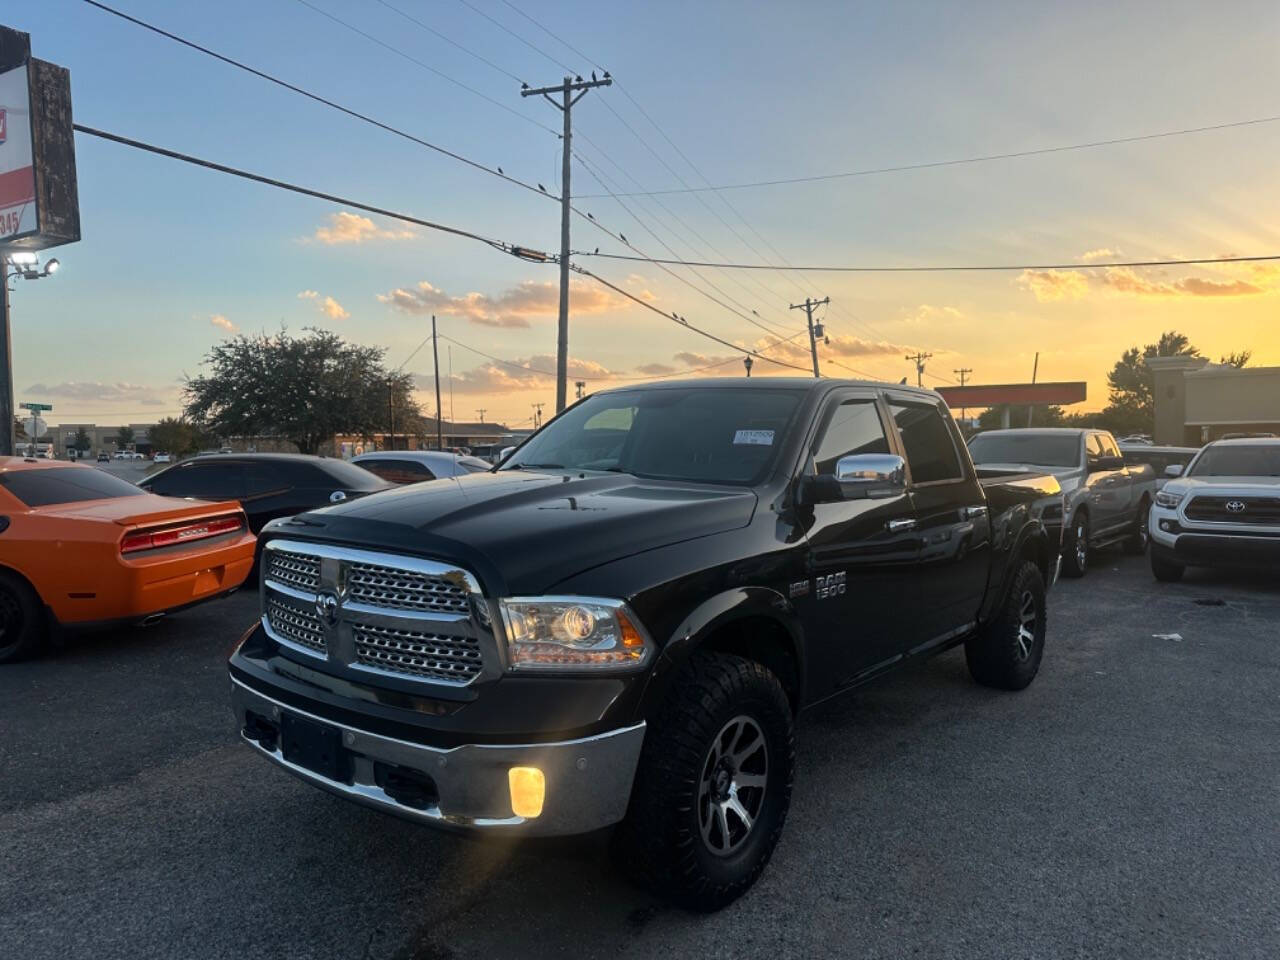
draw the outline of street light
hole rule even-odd
[[[751,370],[754,362],[752,356],[745,356],[743,362],[747,378],[750,378],[751,374]]]
[[[14,275],[29,280],[40,279],[51,275],[59,270],[60,264],[57,259],[50,259],[41,270],[39,266],[39,255],[33,252],[17,252],[10,254],[7,258],[7,263],[14,268]]]
[[[6,255],[0,254],[0,455],[10,455],[15,449],[13,424],[14,402],[13,395],[12,358],[10,350],[10,313],[8,281],[11,273],[16,278],[32,280],[50,276],[58,270],[59,262],[55,259],[50,259],[41,271],[39,264],[39,255],[31,251],[18,251]]]

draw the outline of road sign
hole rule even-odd
[[[34,441],[45,435],[47,431],[47,426],[46,422],[38,417],[33,416],[24,421],[24,429],[28,437]]]
[[[19,405],[21,409],[25,409],[33,411],[51,411],[54,407],[50,404],[28,402],[24,402]]]

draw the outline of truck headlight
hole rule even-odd
[[[1155,500],[1155,504],[1160,507],[1170,509],[1175,509],[1180,503],[1185,495],[1180,493],[1172,493],[1161,491],[1156,494]]]
[[[553,597],[505,598],[498,601],[504,626],[508,665],[515,672],[579,670],[623,671],[641,668],[652,655],[653,644],[625,603],[612,599],[568,596]]]

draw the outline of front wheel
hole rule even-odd
[[[1016,571],[1004,602],[991,621],[965,643],[967,665],[974,680],[982,685],[1009,690],[1021,690],[1030,684],[1038,672],[1044,649],[1046,628],[1045,591],[1044,580],[1038,565],[1026,560]]]
[[[44,638],[45,628],[43,613],[39,599],[29,585],[22,579],[10,573],[0,572],[0,663],[15,661],[33,653],[39,648]]]
[[[1166,559],[1153,550],[1150,557],[1151,569],[1156,580],[1163,582],[1177,582],[1181,580],[1185,571],[1185,566]]]
[[[646,734],[627,817],[614,836],[614,852],[621,866],[652,891],[690,909],[710,912],[724,907],[746,891],[763,871],[778,841],[789,805],[794,763],[794,731],[790,704],[778,679],[762,665],[736,656],[701,651],[693,656],[678,677],[658,717]]]
[[[1079,511],[1063,543],[1063,560],[1061,572],[1065,577],[1078,578],[1083,576],[1087,569],[1089,557],[1089,521],[1087,513]]]

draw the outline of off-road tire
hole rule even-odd
[[[1134,521],[1134,532],[1123,542],[1124,549],[1127,554],[1139,556],[1145,553],[1149,544],[1149,529],[1150,501],[1144,496],[1139,505],[1138,512]]]
[[[1088,512],[1078,511],[1065,535],[1062,550],[1062,558],[1061,575],[1072,578],[1082,578],[1087,570],[1091,547],[1089,540],[1090,528]]]
[[[1153,549],[1150,558],[1151,567],[1153,575],[1157,581],[1173,583],[1181,580],[1185,572],[1185,566],[1169,560],[1161,556]]]
[[[1036,676],[1043,656],[1046,630],[1045,584],[1040,569],[1034,562],[1026,561],[1015,572],[1007,594],[996,615],[965,643],[967,665],[974,680],[981,685],[1008,690],[1021,690],[1028,686]]]
[[[44,644],[46,628],[43,608],[37,595],[27,582],[17,575],[0,570],[0,664],[15,661],[34,654]]]
[[[687,909],[709,913],[727,905],[751,887],[768,862],[781,833],[790,801],[795,749],[793,717],[786,693],[775,675],[758,663],[726,653],[696,652],[683,667],[646,735],[626,818],[613,836],[613,853],[620,867],[641,885]],[[745,716],[755,723],[767,749],[767,774],[756,816],[736,852],[718,856],[700,828],[700,792],[716,740],[729,724]]]

